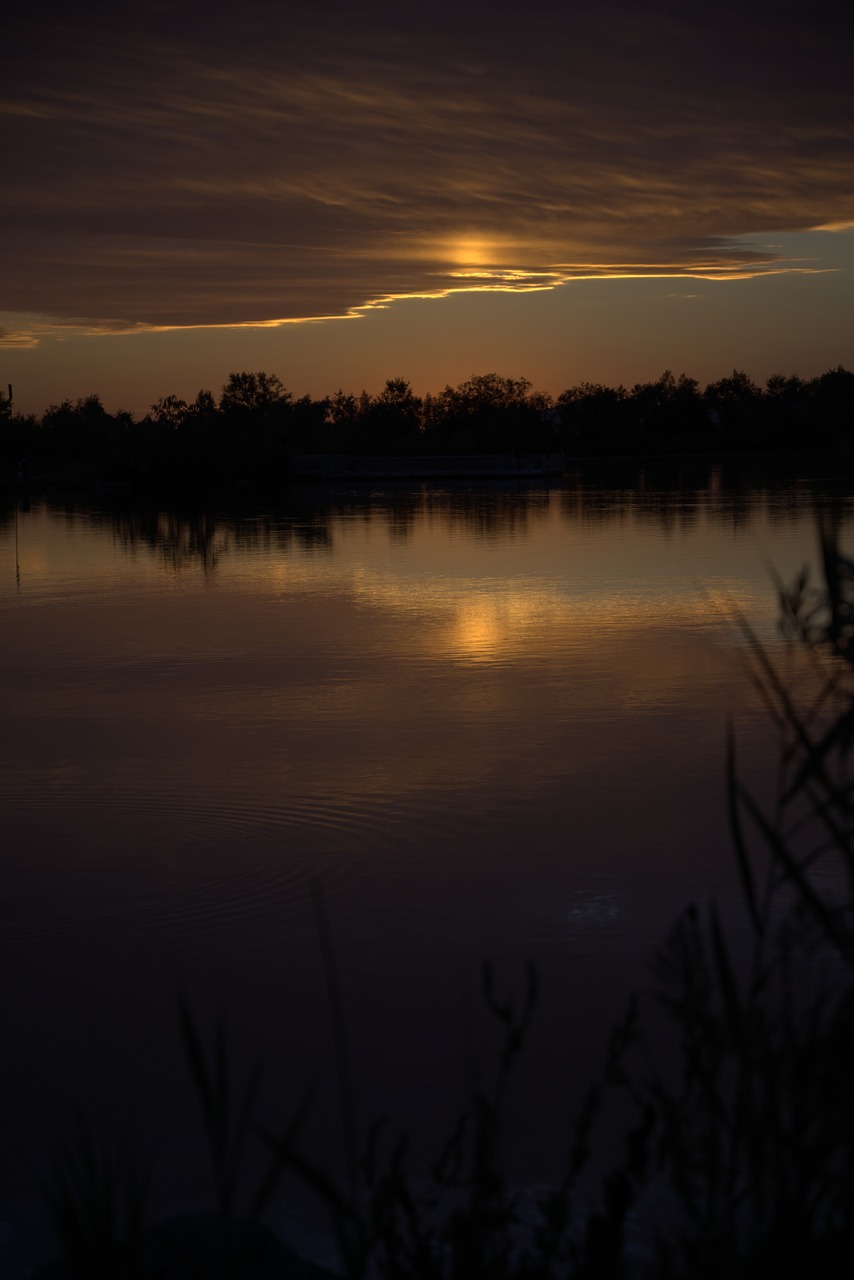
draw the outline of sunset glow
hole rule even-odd
[[[0,106],[5,128],[0,317],[1,381],[14,383],[18,407],[40,412],[49,400],[101,392],[107,404],[142,411],[157,397],[219,387],[234,368],[270,368],[297,394],[379,388],[388,376],[405,376],[421,394],[484,370],[529,378],[551,395],[581,380],[627,383],[679,367],[704,383],[741,366],[761,381],[778,370],[809,376],[851,359],[854,176],[850,78],[845,61],[853,19],[795,4],[769,22],[761,1],[703,13],[613,0],[602,6],[504,6],[487,17],[474,6],[413,11],[381,5],[366,16],[294,2],[284,14],[259,0],[246,8],[184,4],[160,22],[144,4],[107,15],[91,0],[70,18],[58,3],[38,12],[14,3]],[[690,324],[677,300],[679,281],[694,283]]]

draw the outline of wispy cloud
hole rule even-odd
[[[40,335],[24,322],[14,328],[10,328],[0,325],[0,349],[29,349],[38,345]]]
[[[750,234],[854,222],[854,127],[848,83],[832,74],[850,18],[831,33],[803,9],[796,24],[785,9],[769,27],[764,4],[717,12],[714,25],[664,2],[643,7],[608,3],[598,17],[571,7],[499,5],[484,29],[482,11],[464,5],[429,22],[403,8],[391,23],[382,4],[359,24],[335,7],[288,6],[289,17],[256,3],[239,23],[229,6],[213,7],[204,26],[152,35],[141,6],[102,25],[58,27],[55,41],[27,40],[0,97],[12,150],[1,192],[3,311],[47,318],[11,329],[5,341],[34,341],[52,325],[87,325],[90,331],[282,322],[355,315],[400,297],[435,296],[458,290],[545,290],[579,278],[629,276],[718,280],[816,268],[742,242]]]

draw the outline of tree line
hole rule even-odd
[[[516,453],[578,456],[850,448],[854,418],[854,373],[840,366],[810,380],[775,374],[761,388],[739,369],[701,389],[696,379],[666,371],[657,380],[626,387],[583,382],[553,397],[536,390],[527,379],[483,373],[435,394],[417,395],[405,378],[389,378],[379,394],[337,392],[319,399],[294,396],[276,376],[262,372],[232,372],[218,395],[202,389],[191,403],[173,394],[159,399],[142,418],[123,411],[108,414],[98,394],[50,405],[41,416],[14,413],[10,399],[0,392],[0,460],[8,466],[26,458],[34,465],[57,459],[90,466],[106,479],[170,485],[231,482],[285,476],[294,454],[341,454],[354,456]]]

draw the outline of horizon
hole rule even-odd
[[[492,371],[475,373],[455,384],[448,383],[422,392],[403,376],[386,377],[377,389],[340,387],[315,395],[307,392],[302,396],[279,379],[274,370],[232,370],[219,388],[199,388],[197,396],[211,395],[218,411],[223,409],[221,401],[233,378],[265,376],[280,384],[279,389],[284,401],[294,404],[305,398],[315,404],[333,400],[336,395],[352,396],[356,401],[365,396],[373,402],[394,383],[399,382],[422,404],[430,397],[438,400],[444,392],[459,390],[463,385],[493,378],[524,384],[524,395],[548,398],[550,408],[559,408],[560,395],[571,390],[588,390],[592,393],[600,389],[621,392],[629,399],[646,388],[663,383],[669,376],[676,386],[684,379],[694,384],[694,393],[702,399],[717,383],[744,377],[760,395],[766,395],[775,375],[800,381],[806,387],[829,374],[853,372],[842,364],[824,366],[819,373],[804,378],[800,373],[779,370],[762,380],[752,377],[750,370],[735,367],[720,377],[703,382],[684,370],[664,369],[655,377],[628,384],[624,382],[610,383],[582,381],[562,387],[558,393],[546,392],[522,374],[516,380]],[[111,417],[128,412],[136,422],[155,414],[160,404],[172,398],[175,394],[168,391],[137,412],[122,406],[109,406],[96,388],[81,397],[66,396],[36,412],[20,409],[14,383],[6,387],[15,417],[39,419],[64,406],[77,407],[93,397]],[[187,409],[192,409],[195,397],[174,397]],[[0,405],[6,395],[0,387]]]

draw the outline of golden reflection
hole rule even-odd
[[[524,569],[530,558],[511,536],[498,557],[491,542],[455,535],[449,527],[434,528],[427,519],[415,520],[405,547],[398,547],[375,526],[336,525],[326,543],[236,546],[224,528],[196,530],[190,539],[161,516],[149,532],[156,545],[128,537],[108,541],[82,518],[74,522],[75,539],[69,540],[67,524],[41,509],[33,512],[21,523],[20,559],[24,592],[31,597],[74,596],[110,582],[121,590],[128,553],[134,558],[136,584],[158,591],[165,571],[171,589],[188,596],[216,590],[284,605],[293,596],[350,603],[401,630],[398,641],[410,656],[430,663],[497,664],[566,657],[567,652],[620,636],[629,647],[670,625],[718,639],[738,608],[763,634],[772,632],[776,614],[760,556],[754,571],[724,562],[696,577],[697,566],[707,562],[716,532],[668,544],[668,576],[650,575],[650,561],[659,547],[659,539],[626,540],[619,528],[568,538],[557,508],[545,507],[526,528],[528,550],[532,539],[546,571],[534,577]]]
[[[599,645],[608,637],[626,637],[627,643],[636,644],[643,633],[657,633],[666,625],[707,633],[728,627],[734,609],[751,616],[766,612],[767,599],[741,579],[718,579],[704,591],[688,581],[679,588],[637,591],[629,582],[598,589],[562,586],[548,580],[504,580],[491,591],[476,580],[419,575],[400,576],[369,571],[364,565],[321,567],[310,561],[299,567],[290,562],[287,572],[275,576],[278,591],[313,594],[323,579],[323,593],[342,593],[375,612],[402,619],[424,621],[415,632],[414,650],[428,661],[486,665],[529,660],[532,655],[556,656],[582,645]]]
[[[510,617],[505,601],[483,596],[478,596],[459,602],[453,622],[444,637],[447,647],[445,651],[455,657],[477,662],[493,661],[499,656],[503,643],[509,641]]]

